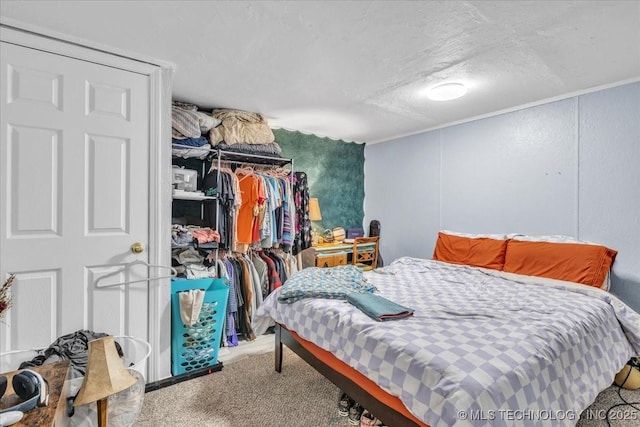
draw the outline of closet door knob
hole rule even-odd
[[[143,252],[144,250],[144,244],[140,242],[136,242],[132,244],[130,248],[132,253],[138,254]]]

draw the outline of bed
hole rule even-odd
[[[401,257],[388,266],[362,274],[368,285],[375,287],[375,294],[413,309],[413,316],[379,323],[344,299],[300,298],[293,302],[280,302],[279,295],[284,287],[267,297],[254,316],[254,325],[258,332],[276,324],[276,371],[282,370],[282,345],[286,345],[389,426],[492,426],[522,424],[528,425],[575,425],[582,413],[602,390],[612,384],[615,375],[632,356],[640,354],[640,315],[602,288],[616,251],[594,248],[610,260],[582,253],[587,249],[571,243],[581,256],[569,255],[569,260],[539,242],[520,243],[527,240],[439,236],[433,259]],[[546,270],[546,276],[566,274],[567,264],[588,262],[593,267],[577,269],[580,282],[510,272],[514,265],[524,264],[524,272]],[[557,263],[562,272],[549,274],[547,265],[539,263],[551,250],[551,263]],[[530,260],[524,246],[534,248],[536,260]],[[506,249],[512,244],[513,256]],[[503,240],[500,244],[487,240]]]

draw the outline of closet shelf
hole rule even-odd
[[[212,154],[213,158],[219,157],[222,161],[228,161],[266,165],[284,166],[293,162],[293,159],[287,158],[275,157],[253,154],[233,152],[221,150],[215,150]]]
[[[173,190],[173,200],[194,200],[198,201],[209,200],[214,200],[218,198],[215,196],[206,196],[201,193],[188,192],[188,191]]]
[[[171,148],[180,149],[189,149],[193,150],[195,149],[203,151],[209,151],[210,155],[208,156],[209,160],[216,159],[218,158],[223,161],[239,162],[244,163],[250,163],[260,165],[270,165],[283,166],[293,163],[293,159],[271,156],[238,152],[218,149],[214,148],[209,149],[198,147],[188,146],[174,143]]]

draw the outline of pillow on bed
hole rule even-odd
[[[507,246],[507,240],[501,240],[484,237],[478,237],[474,238],[457,235],[448,234],[444,232],[439,232],[433,256],[434,260],[458,264],[462,264],[493,269],[500,270],[503,268]]]
[[[547,242],[562,243],[569,243],[588,244],[599,245],[596,243],[579,240],[573,237],[564,235],[538,235],[540,236],[514,233],[505,235],[507,239],[510,239],[524,241]]]
[[[508,241],[503,271],[532,276],[537,276],[579,283],[600,288],[606,283],[607,276],[618,252],[601,245],[578,242],[562,242],[534,241],[511,239]]]
[[[529,235],[517,233],[506,234],[506,239],[514,239],[514,240],[547,242],[566,243],[586,244],[599,245],[598,243],[591,242],[589,241],[579,240],[573,237],[564,235]],[[610,268],[600,288],[604,290],[609,291],[611,283],[610,280]]]
[[[486,234],[470,233],[466,233],[454,231],[446,230],[441,230],[441,232],[446,234],[464,237],[475,238],[488,238],[500,240],[505,240],[508,236],[504,234]]]

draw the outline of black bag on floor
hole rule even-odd
[[[370,223],[369,233],[369,237],[373,237],[380,236],[380,227],[381,229],[380,222],[377,220],[372,220]],[[380,253],[381,252],[378,252],[378,256],[377,267],[383,267],[384,265],[383,259]]]

